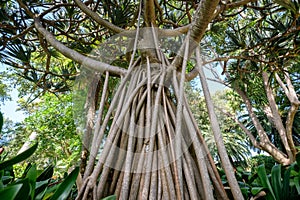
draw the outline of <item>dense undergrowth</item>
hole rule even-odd
[[[76,167],[68,175],[67,171],[63,177],[57,177],[53,176],[55,167],[51,165],[46,167],[43,169],[38,169],[35,163],[27,163],[26,160],[34,154],[38,146],[38,141],[28,149],[14,157],[6,160],[8,154],[2,146],[0,150],[0,199],[11,200],[21,200],[28,199],[41,200],[76,199],[77,193],[76,181],[80,168]],[[277,164],[274,160],[267,156],[260,156],[254,157],[248,161],[248,166],[243,165],[235,168],[235,173],[245,199],[263,199],[270,200],[299,199],[300,195],[300,153],[297,156],[296,162],[288,166],[284,166]],[[16,176],[13,169],[20,163],[27,166],[26,167],[21,176]],[[228,192],[228,196],[232,198],[224,172],[221,168],[219,172],[222,178],[223,184],[225,188]],[[0,130],[2,129],[3,121],[2,115],[0,112]],[[116,195],[103,198],[109,200],[116,199]]]

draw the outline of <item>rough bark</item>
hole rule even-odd
[[[216,9],[220,1],[218,0],[201,0],[199,4],[197,9],[192,23],[190,29],[191,32],[189,38],[190,42],[189,55],[191,55],[191,54],[197,46],[201,40],[207,28],[209,23],[211,22],[215,15]],[[181,68],[182,62],[183,60],[184,44],[180,49],[177,55],[173,61],[172,64],[175,68],[180,70]]]

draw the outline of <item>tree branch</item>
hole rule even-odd
[[[243,6],[251,2],[255,2],[258,0],[242,0],[240,1],[234,2],[227,4],[225,4],[225,9],[234,8],[238,7]]]
[[[291,103],[292,99],[290,99],[289,91],[287,87],[286,87],[284,83],[277,73],[275,73],[275,76],[276,80],[280,86],[281,87]]]
[[[285,127],[284,126],[282,122],[282,120],[278,110],[272,90],[270,86],[268,73],[264,71],[262,73],[263,82],[270,108],[271,112],[272,123],[273,123],[277,131],[286,150],[288,157],[293,160],[295,157],[296,156],[292,153],[296,151],[292,151],[292,146],[289,146],[289,144],[287,140]]]
[[[125,36],[130,36],[134,37],[135,35],[135,31],[129,31],[121,28],[111,23],[106,20],[102,19],[99,15],[91,10],[83,3],[79,0],[75,0],[75,2],[83,12],[93,19],[98,23],[106,28],[107,28],[115,33],[119,33],[123,32]],[[174,37],[183,34],[187,33],[187,32],[189,29],[190,25],[186,25],[175,29],[159,29],[159,34],[160,36],[169,37]]]
[[[202,38],[205,32],[208,25],[214,17],[215,16],[214,14],[217,8],[218,3],[219,5],[219,0],[203,0],[200,2],[195,14],[194,22],[191,28],[191,34],[190,38],[195,42],[198,44]]]
[[[28,27],[24,30],[18,34],[13,36],[8,39],[10,40],[14,40],[20,38],[26,34],[34,28],[34,26],[32,25]]]
[[[159,30],[160,37],[161,36],[170,36],[168,37],[178,36],[178,35],[187,33],[190,28],[193,29],[193,24],[189,24],[172,30],[168,29],[163,29]],[[230,9],[245,5],[251,2],[254,2],[258,0],[240,0],[242,1],[235,2],[228,4],[227,3],[223,9],[223,10]],[[205,19],[208,20],[204,13],[204,16],[201,16]],[[207,24],[204,29],[204,33],[208,24],[211,20],[207,23]],[[215,18],[215,14],[213,11],[212,14],[213,12],[212,17],[213,15],[212,20],[214,16]],[[210,3],[210,1],[208,0],[207,3]],[[214,3],[212,2],[211,2],[212,4]],[[200,21],[200,20],[201,19],[197,20]],[[197,33],[194,34],[197,35]],[[198,8],[197,10],[199,10]],[[217,9],[217,6],[216,7]]]
[[[195,14],[195,17],[192,24],[190,28],[191,32],[190,41],[191,39],[190,45],[191,43],[190,52],[189,56],[190,55],[198,45],[204,34],[206,30],[208,25],[220,12],[225,10],[226,9],[238,7],[244,5],[248,4],[246,3],[257,1],[255,0],[243,0],[226,5],[221,8],[220,6],[218,9],[219,0],[202,0],[199,4]],[[184,44],[180,49],[179,52],[173,61],[172,64],[176,69],[180,69],[182,62],[183,57],[182,56],[183,48]],[[192,74],[188,75],[188,79],[192,79],[195,77],[196,73],[192,72]]]
[[[185,81],[189,82],[190,81],[194,79],[199,73],[197,68],[194,67],[189,73],[185,74]]]
[[[25,3],[24,4],[21,0],[17,0],[17,1],[21,8],[23,8],[28,15],[32,18],[36,17],[35,16],[35,14],[30,11],[30,10]]]
[[[75,2],[83,12],[93,19],[98,23],[103,26],[116,33],[120,33],[124,31],[126,31],[125,30],[111,23],[106,20],[102,19],[96,12],[94,12],[87,7],[84,3],[79,0],[74,0]]]
[[[287,87],[285,84],[276,72],[275,75],[276,80],[281,87],[284,91],[290,102],[295,104],[299,106],[300,104],[300,102],[298,98],[295,90],[288,73],[284,71],[283,73],[285,78],[285,80],[287,84]]]
[[[300,102],[297,96],[297,94],[292,83],[288,72],[287,72],[285,68],[283,72],[284,74],[285,80],[287,84],[288,92],[289,90],[289,95],[288,97],[291,103],[291,106],[289,110],[286,122],[286,128],[288,141],[290,145],[290,146],[294,147],[294,149],[292,149],[294,154],[296,154],[296,150],[294,146],[294,144],[292,136],[292,129],[295,115],[298,110],[299,106],[300,106]]]
[[[158,32],[159,30],[159,34],[160,36],[173,37],[178,36],[182,34],[186,34],[190,28],[192,26],[189,24],[175,29],[159,29]]]
[[[298,98],[293,85],[290,78],[289,74],[288,74],[286,69],[285,68],[283,72],[284,74],[285,80],[287,84],[287,87],[289,91],[289,94],[291,101],[292,104],[295,104],[299,106],[300,104],[300,102]]]
[[[254,112],[250,101],[246,94],[240,89],[236,87],[234,87],[234,89],[242,98],[245,104],[248,111],[250,117],[258,133],[259,138],[260,142],[260,146],[262,150],[264,150],[274,157],[278,162],[284,164],[282,165],[287,165],[291,163],[291,159],[287,158],[285,154],[278,149],[270,141],[267,135]]]
[[[297,154],[293,140],[292,133],[292,131],[294,119],[299,107],[300,106],[292,103],[287,116],[286,123],[286,133],[289,145],[292,147],[292,151],[295,156],[296,156],[296,152]]]
[[[287,85],[287,87],[277,73],[275,73],[275,77],[277,81],[285,93],[291,104],[291,106],[288,112],[288,113],[285,126],[287,138],[289,144],[292,148],[293,152],[293,154],[296,154],[296,148],[295,150],[292,134],[292,129],[295,115],[298,110],[300,103],[298,99],[297,95],[290,79],[289,74],[285,71],[284,70],[284,75]]]
[[[45,38],[52,46],[64,55],[69,58],[91,69],[96,70],[100,72],[108,71],[116,75],[121,75],[126,74],[127,70],[122,68],[110,65],[93,59],[83,55],[67,47],[57,40],[56,39],[51,33],[44,28],[40,22],[39,18],[35,18],[35,19],[34,23],[36,28]]]

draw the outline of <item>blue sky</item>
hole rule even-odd
[[[17,102],[18,98],[18,93],[17,89],[13,89],[10,93],[10,95],[12,99],[11,101],[6,101],[0,106],[2,114],[3,114],[5,118],[9,118],[9,119],[14,121],[15,122],[19,122],[23,121],[26,116],[24,115],[22,111],[17,111],[18,106]]]
[[[9,119],[14,121],[15,122],[21,122],[26,117],[23,113],[22,111],[17,111],[18,105],[17,101],[18,99],[18,93],[17,88],[12,88],[11,92],[9,93],[11,97],[12,100],[11,101],[7,100],[3,103],[0,103],[0,109],[5,118],[9,118]],[[0,72],[6,70],[7,66],[3,65],[5,64],[0,63]]]

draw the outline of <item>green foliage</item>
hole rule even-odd
[[[279,164],[268,165],[267,168],[265,164],[261,164],[254,168],[252,172],[245,170],[241,167],[237,167],[236,176],[239,182],[242,191],[245,198],[247,199],[253,196],[259,195],[263,195],[263,199],[272,200],[288,200],[299,199],[300,195],[300,154],[297,154],[297,161],[289,166],[283,166]],[[226,185],[227,183],[225,177],[223,177]]]
[[[135,6],[135,5],[134,1],[126,0],[119,0],[114,2],[112,1],[103,1],[103,3],[104,13],[105,13],[110,17],[110,21],[114,24],[124,28],[125,27],[129,24],[132,19]]]
[[[274,165],[271,172],[271,176],[268,176],[266,172],[265,167],[264,165],[260,165],[257,170],[257,175],[258,173],[259,180],[254,180],[258,182],[258,186],[254,187],[251,191],[253,195],[255,195],[259,192],[263,190],[266,192],[266,199],[273,199],[277,200],[290,199],[297,199],[300,197],[300,193],[296,190],[295,184],[296,185],[299,185],[299,167],[297,163],[294,163],[293,165],[282,170],[282,166],[280,165]],[[291,175],[291,174],[292,169],[295,173],[295,175]],[[296,179],[296,184],[295,183],[295,177]]]
[[[21,162],[25,162],[29,157],[33,155],[36,150],[38,146],[38,142],[31,147],[23,152],[12,158],[4,161],[1,154],[0,171],[0,199],[11,200],[38,200],[45,199],[58,200],[62,200],[67,199],[70,194],[71,190],[74,185],[79,172],[79,167],[75,168],[64,180],[52,180],[53,172],[53,166],[49,166],[42,172],[38,170],[36,165],[28,164],[21,177],[16,178],[12,169],[14,165]],[[0,124],[3,124],[2,114],[0,112]]]
[[[218,109],[215,110],[219,120],[219,124],[221,129],[224,142],[226,148],[232,164],[240,164],[245,161],[250,154],[249,146],[249,142],[246,137],[246,136],[236,123],[225,115]],[[209,119],[205,102],[204,98],[199,90],[195,89],[197,87],[192,87],[187,85],[185,89],[188,97],[190,107],[199,125],[199,129],[200,129],[209,148],[214,159],[218,162],[220,162],[214,136],[211,129]],[[236,110],[239,109],[237,105],[232,107],[232,105],[241,101],[231,90],[225,90],[221,92],[216,92],[212,97],[215,105],[220,108],[234,115]]]
[[[8,93],[10,90],[10,89],[7,83],[6,82],[6,73],[1,71],[0,72],[0,102],[4,102],[4,100],[10,100],[10,97]]]
[[[285,80],[283,71],[288,73],[291,78],[292,84],[295,90],[299,92],[299,58],[300,40],[298,32],[293,30],[299,26],[299,1],[279,0],[274,1],[280,5],[278,5],[269,0],[264,0],[247,4],[262,9],[252,9],[246,5],[243,9],[237,8],[226,11],[225,15],[231,16],[226,20],[216,20],[212,25],[211,31],[207,33],[209,46],[216,47],[217,54],[228,59],[224,64],[227,75],[225,79],[230,86],[234,89],[238,88],[243,91],[250,101],[254,111],[272,143],[280,150],[284,152],[283,146],[278,133],[271,120],[269,120],[264,109],[267,104],[268,106],[267,95],[263,86],[262,71],[267,72],[269,76],[269,84],[276,99],[276,103],[279,109],[283,124],[285,124],[291,104],[283,90],[275,78],[275,74],[281,77],[282,80]],[[244,113],[239,113],[240,119],[256,138],[258,132],[248,114]],[[293,137],[296,145],[299,145],[299,115],[297,114],[294,119],[293,132]],[[239,107],[241,111],[245,110],[245,103],[240,103]]]
[[[67,176],[63,182],[62,182],[53,195],[50,199],[51,200],[60,200],[67,199],[72,188],[72,187],[76,181],[76,177],[77,178],[79,172],[79,168],[77,167],[70,173],[68,177]]]
[[[58,200],[62,200],[67,199],[71,192],[76,180],[79,171],[78,167],[73,170],[64,180],[54,180],[51,178],[53,174],[53,167],[51,166],[47,168],[41,172],[37,170],[36,165],[29,164],[21,177],[16,179],[11,178],[8,182],[8,171],[2,169],[1,172],[2,176],[1,177],[0,183],[2,186],[0,189],[0,198],[7,200],[24,200],[28,199],[37,200],[45,199]],[[5,176],[2,175],[5,174]]]
[[[73,118],[72,103],[71,95],[62,95],[58,97],[58,98],[52,95],[45,95],[42,99],[42,101],[38,104],[37,108],[29,117],[25,119],[25,125],[28,132],[36,131],[39,136],[39,140],[42,146],[42,148],[38,150],[37,154],[44,159],[44,163],[50,160],[50,162],[55,164],[59,171],[63,172],[76,163],[79,157],[79,153],[81,145],[80,139],[80,135],[76,134],[76,129]]]
[[[73,118],[73,112],[72,107],[73,107],[71,95],[67,94],[61,95],[57,97],[51,94],[46,94],[39,101],[29,106],[24,104],[23,108],[27,110],[30,114],[24,121],[24,123],[19,125],[18,129],[14,129],[14,138],[12,139],[7,147],[11,152],[18,152],[20,148],[24,145],[24,142],[30,142],[28,139],[32,133],[36,133],[40,145],[35,154],[27,161],[31,162],[35,162],[39,168],[43,168],[44,166],[53,165],[55,166],[55,174],[61,176],[78,162],[80,149],[81,147],[80,135],[76,133],[76,129]],[[23,167],[19,166],[20,168],[16,167],[20,173]]]
[[[282,71],[289,72],[296,90],[299,94],[299,1],[293,0],[275,0],[276,4],[270,0],[259,0],[240,7],[222,10],[212,23],[207,35],[209,46],[215,47],[217,52],[220,56],[229,58],[226,71],[230,75],[225,80],[233,87],[237,87],[247,94],[261,123],[277,148],[282,149],[276,131],[262,110],[267,103],[266,95],[262,84],[261,71],[269,72],[271,85],[284,124],[288,115],[289,101],[274,79],[274,75],[278,74],[283,79]],[[0,61],[14,67],[9,76],[15,80],[20,86],[21,95],[33,94],[30,99],[34,99],[45,91],[49,91],[53,93],[68,91],[79,71],[78,66],[73,61],[66,59],[40,36],[32,24],[33,19],[14,1],[1,1],[0,6],[0,17],[1,21],[0,36]],[[37,166],[41,166],[54,163],[60,170],[60,175],[76,162],[81,144],[79,135],[76,134],[71,109],[71,101],[65,100],[63,95],[58,100],[51,96],[47,95],[41,98],[41,102],[33,103],[31,107],[27,107],[28,101],[21,102],[31,116],[27,118],[25,122],[15,133],[15,139],[8,148],[15,152],[27,139],[32,132],[36,131],[39,136],[40,146],[31,160],[38,160]],[[49,1],[28,1],[24,4],[32,11],[39,15],[44,26],[62,43],[68,47],[86,55],[111,35],[111,33],[84,14],[75,4],[59,4]],[[87,1],[88,6],[94,10],[97,15],[127,30],[131,30],[135,23],[138,4],[130,0],[106,1],[99,2]],[[158,1],[156,7],[157,23],[158,27],[169,28],[173,29],[189,23],[199,1]],[[237,124],[217,112],[226,147],[232,161],[242,161],[249,152],[247,147],[249,143]],[[205,106],[204,100],[199,94],[192,91],[191,106],[196,118],[215,159],[219,159],[211,132]],[[248,115],[244,115],[245,105],[232,91],[227,93],[215,95],[216,103],[234,116],[238,111],[240,118],[254,136],[258,135]],[[284,186],[280,183],[282,179],[279,175],[283,168],[275,167],[273,171],[267,165],[264,173],[263,167],[257,167],[261,170],[256,175],[264,178],[268,173],[278,178],[270,181],[265,180],[263,185],[267,188],[271,185],[279,186],[276,191]],[[300,141],[299,111],[295,117],[292,136]],[[27,169],[29,185],[34,183],[35,167]],[[113,64],[125,68],[128,63],[122,58],[114,60]],[[14,187],[8,194],[12,198],[18,194],[12,191],[19,191],[25,188]],[[6,86],[0,83],[0,98],[5,94]],[[273,191],[272,198],[279,197],[277,193]],[[108,105],[110,101],[112,92],[109,90]],[[300,184],[296,181],[294,186],[298,189]],[[244,174],[237,168],[237,175]],[[210,48],[206,55],[212,55]],[[112,89],[117,84],[109,84]],[[259,166],[256,162],[251,167]],[[188,71],[192,68],[189,64]],[[225,101],[224,96],[229,97]]]
[[[13,165],[22,161],[23,161],[31,156],[36,150],[38,146],[38,143],[35,144],[31,147],[25,151],[19,154],[11,159],[10,159],[6,161],[1,162],[0,165],[0,169],[5,169],[5,168]]]
[[[23,185],[19,184],[17,185],[13,185],[9,187],[5,188],[0,191],[0,197],[7,200],[14,200],[20,190],[22,186]]]
[[[299,3],[295,0],[274,0],[275,2],[289,10],[290,10],[295,14],[297,14],[299,11],[299,5],[296,3]]]
[[[271,170],[274,164],[278,164],[277,163],[271,156],[261,155],[257,155],[248,159],[247,164],[248,162],[247,170],[249,170],[253,173],[257,172],[255,171],[260,165],[264,165],[266,170],[267,174],[271,173]]]
[[[3,116],[1,112],[0,113],[0,133],[1,133],[3,125]]]

